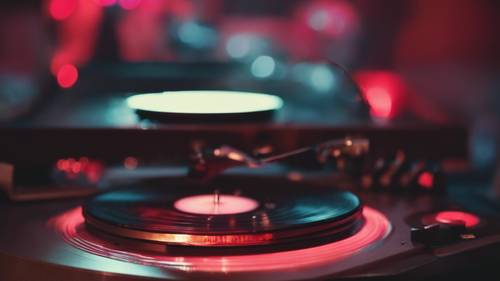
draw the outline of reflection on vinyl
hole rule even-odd
[[[288,183],[264,190],[260,188],[223,188],[212,193],[195,186],[182,185],[166,187],[162,186],[153,186],[122,189],[98,195],[87,202],[83,210],[87,226],[98,231],[117,236],[173,245],[184,245],[213,247],[262,245],[280,243],[305,238],[309,239],[316,235],[336,235],[342,232],[353,232],[358,224],[362,224],[360,200],[352,193],[324,188],[306,188]]]

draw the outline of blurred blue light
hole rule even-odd
[[[332,92],[337,85],[338,81],[336,74],[332,68],[326,64],[318,64],[300,63],[293,66],[292,71],[292,75],[293,79],[307,86],[312,88],[315,92],[322,93],[327,93]]]
[[[217,40],[217,36],[216,32],[212,29],[206,26],[204,26],[195,22],[188,22],[181,25],[178,30],[178,34],[179,38],[182,42],[187,44],[195,48],[206,48],[211,47],[215,45]]]
[[[258,56],[253,62],[251,66],[251,74],[258,78],[267,78],[271,76],[275,71],[276,67],[276,63],[274,59],[272,57],[268,56]]]
[[[335,77],[332,71],[328,66],[324,65],[319,65],[315,67],[314,67],[310,75],[311,84],[313,88],[320,92],[327,92],[331,91],[334,87],[336,82]]]
[[[249,36],[245,35],[236,35],[228,39],[226,46],[226,50],[230,57],[235,58],[242,58],[246,56],[250,53],[251,38]]]

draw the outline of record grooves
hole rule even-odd
[[[181,185],[173,187],[153,186],[122,189],[100,194],[89,200],[83,207],[83,213],[87,227],[93,231],[119,237],[150,242],[158,244],[205,247],[237,247],[278,244],[336,237],[344,237],[353,233],[363,224],[361,203],[354,194],[329,188],[314,188],[290,183],[269,187],[265,193],[262,187],[249,187],[234,189],[229,187],[221,188],[221,194],[237,194],[243,198],[250,198],[259,203],[257,208],[247,212],[221,215],[195,214],[177,210],[174,205],[177,200],[202,193],[208,193],[209,189],[205,190],[187,185]]]

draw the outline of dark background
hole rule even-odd
[[[500,2],[492,0],[319,0],[312,1],[294,0],[259,1],[215,0],[198,1],[176,0],[46,0],[42,1],[12,1],[0,3],[0,119],[3,126],[43,126],[52,125],[73,126],[85,121],[85,126],[128,126],[136,124],[135,116],[116,105],[126,93],[195,88],[215,88],[269,91],[304,105],[300,110],[306,123],[325,122],[318,119],[332,120],[333,124],[343,124],[350,119],[349,103],[335,102],[335,92],[343,92],[334,83],[339,76],[332,62],[342,64],[352,73],[363,89],[375,123],[415,120],[436,124],[461,123],[472,131],[472,161],[478,167],[494,167],[498,153],[500,90],[499,76],[500,60],[498,28],[500,24]],[[264,78],[252,72],[253,65],[263,56],[272,58],[274,64],[269,74],[269,65],[264,65]],[[338,116],[320,118],[314,112],[327,112],[330,101]],[[89,117],[89,109],[96,114]]]

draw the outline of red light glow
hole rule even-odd
[[[75,162],[71,167],[71,172],[75,173],[76,174],[81,172],[82,170],[82,164],[79,162]]]
[[[100,23],[102,19],[103,9],[101,5],[96,4],[96,0],[60,0],[56,2],[75,3],[75,8],[70,17],[65,18],[65,20],[58,23],[56,27],[57,36],[56,45],[51,58],[50,67],[52,74],[57,77],[58,75],[65,76],[69,73],[69,78],[61,79],[64,85],[70,85],[74,79],[76,82],[75,70],[60,72],[61,68],[68,64],[73,66],[86,64],[93,55],[96,40],[99,34]],[[49,6],[57,0],[50,0]]]
[[[324,33],[332,37],[335,37],[347,35],[351,35],[357,31],[359,23],[358,15],[352,4],[346,1],[308,1],[302,10],[298,11],[305,14],[300,17],[305,17],[305,21],[309,27],[316,31]]]
[[[379,117],[386,118],[390,117],[392,110],[392,99],[389,92],[385,88],[379,87],[373,87],[366,90],[365,96],[371,108],[371,112],[373,116]]]
[[[73,65],[69,64],[63,66],[58,70],[57,75],[57,81],[59,85],[63,88],[71,88],[77,82],[78,78],[78,72],[77,68]]]
[[[432,173],[428,172],[423,172],[418,178],[418,184],[427,189],[431,189],[433,187],[434,183],[434,177]]]
[[[68,171],[66,170],[70,169],[69,161],[64,159],[61,159],[57,161],[57,169],[61,171]]]
[[[400,76],[394,73],[386,71],[361,71],[355,75],[355,78],[363,92],[364,97],[371,109],[371,114],[373,117],[385,119],[390,119],[396,116],[400,112],[407,93],[407,89],[406,85]]]
[[[122,9],[128,10],[132,10],[136,8],[141,4],[141,0],[119,0],[119,4]]]
[[[455,221],[459,221],[464,223],[467,228],[470,228],[475,226],[479,224],[480,220],[477,216],[469,213],[458,211],[444,211],[440,212],[435,215],[435,219],[437,222],[444,223],[451,223]]]
[[[137,158],[130,156],[125,158],[123,164],[126,169],[132,170],[137,168],[139,163]]]
[[[116,4],[117,0],[97,0],[97,3],[104,7],[108,7],[113,5]]]
[[[77,1],[79,0],[52,0],[49,4],[49,13],[52,18],[59,21],[64,20],[70,17],[74,12],[77,6]]]
[[[94,162],[89,162],[89,163],[86,167],[85,172],[87,179],[92,183],[97,183],[100,179],[102,176],[104,168],[102,164],[98,162],[92,161]]]
[[[93,183],[97,183],[101,177],[103,172],[103,166],[100,162],[96,161],[91,161],[86,157],[82,157],[79,159],[70,158],[64,159],[59,159],[56,163],[56,169],[61,172],[66,174],[67,178],[73,179],[80,175],[84,176],[89,182]]]
[[[51,73],[55,76],[57,76],[57,74],[60,68],[66,64],[65,61],[68,61],[68,55],[63,54],[65,53],[59,52],[61,53],[56,53],[52,58],[50,67]]]
[[[51,220],[50,224],[57,229],[68,243],[80,249],[97,255],[128,262],[166,268],[173,270],[192,272],[193,271],[214,273],[218,272],[225,274],[231,272],[254,272],[269,271],[293,272],[295,278],[299,268],[303,272],[317,272],[317,268],[349,258],[367,247],[373,246],[376,242],[385,238],[389,233],[391,229],[390,223],[384,215],[369,207],[364,207],[363,214],[366,222],[358,232],[347,238],[327,244],[300,249],[258,254],[239,254],[220,256],[215,255],[203,256],[181,256],[167,253],[163,254],[155,254],[150,252],[134,251],[125,251],[122,247],[101,239],[87,232],[83,226],[84,220],[81,207],[71,210]]]

